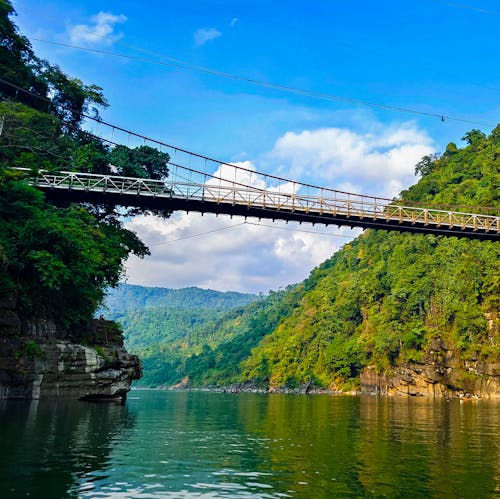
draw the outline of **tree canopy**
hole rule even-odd
[[[127,175],[161,179],[168,175],[168,155],[147,146],[130,149],[124,146],[113,146],[86,131],[84,125],[86,115],[98,116],[99,109],[107,106],[102,89],[66,75],[60,68],[36,57],[27,38],[20,33],[10,18],[15,14],[10,0],[0,0],[0,267],[0,294],[15,299],[20,314],[26,319],[39,317],[51,319],[67,329],[91,319],[109,287],[116,286],[124,271],[123,263],[131,253],[141,257],[150,252],[134,233],[124,228],[121,222],[124,211],[114,206],[54,206],[45,201],[43,194],[25,183],[20,174],[10,168],[22,167],[34,170],[74,170],[94,173]],[[168,212],[158,212],[167,217]]]

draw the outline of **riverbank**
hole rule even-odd
[[[131,386],[132,381],[141,378],[141,364],[138,356],[129,354],[123,344],[123,335],[121,329],[114,322],[103,320],[94,320],[70,330],[65,330],[49,319],[27,320],[18,316],[15,300],[2,300],[0,304],[0,399],[114,399],[124,399]]]
[[[325,388],[312,388],[308,389],[305,387],[291,388],[283,387],[272,389],[243,386],[238,384],[224,387],[217,386],[209,387],[184,387],[172,386],[146,387],[140,386],[131,388],[132,391],[158,391],[181,392],[222,393],[238,394],[239,393],[247,393],[271,395],[275,394],[296,395],[325,395],[348,396],[358,396],[363,395],[387,398],[411,398],[418,397],[430,399],[444,399],[448,400],[453,399],[473,401],[471,400],[500,400],[500,396],[497,393],[487,397],[483,397],[469,392],[450,392],[449,396],[444,395],[440,395],[433,396],[408,393],[396,390],[388,392],[372,391],[358,389],[352,390],[341,390]]]

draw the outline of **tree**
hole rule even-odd
[[[438,158],[438,154],[427,155],[423,156],[421,160],[416,164],[415,169],[415,175],[425,176],[432,172],[434,167],[435,162]]]
[[[93,118],[99,118],[99,114],[97,106],[104,107],[109,106],[103,94],[102,88],[96,85],[87,85],[77,78],[71,78],[64,74],[58,66],[52,65],[46,61],[39,61],[40,69],[42,75],[47,82],[47,96],[50,95],[51,104],[49,109],[59,117],[66,132],[71,134],[78,132],[80,125],[86,114],[90,114]]]
[[[0,72],[1,78],[16,84],[22,85],[31,90],[42,95],[46,94],[47,87],[46,83],[37,79],[32,63],[35,57],[28,39],[20,34],[17,28],[11,21],[9,17],[16,14],[10,0],[0,0]],[[9,96],[14,96],[16,91],[13,87],[7,86],[0,82],[0,93]]]
[[[134,233],[124,228],[117,207],[98,207],[73,205],[58,207],[49,204],[42,193],[22,181],[22,175],[9,167],[16,166],[49,170],[76,169],[89,172],[110,174],[109,146],[81,128],[85,114],[98,112],[94,106],[107,106],[101,89],[65,75],[58,67],[36,57],[28,40],[20,34],[9,17],[15,13],[9,0],[0,0],[0,74],[8,83],[0,83],[0,264],[0,295],[14,298],[23,320],[39,317],[49,319],[68,329],[90,320],[103,299],[106,289],[116,285],[123,273],[123,265],[130,253],[142,257],[150,252]],[[121,148],[129,156],[119,167],[132,169],[141,177],[163,178],[168,174],[167,155],[145,146],[135,149]]]
[[[106,288],[117,284],[123,271],[123,262],[131,252],[140,257],[150,253],[135,234],[125,229],[116,221],[100,222],[83,208],[76,206],[64,209],[51,206],[44,201],[42,193],[21,182],[8,179],[0,183],[0,244],[4,269],[0,275],[0,293],[17,296],[19,310],[23,317],[47,317],[68,328],[91,318],[94,311],[102,301]]]
[[[485,134],[479,130],[475,129],[472,130],[467,132],[461,140],[466,141],[468,145],[470,145],[474,146],[483,141],[487,138]]]
[[[109,153],[108,160],[118,175],[133,177],[148,178],[160,180],[168,176],[168,168],[167,164],[170,158],[168,154],[159,151],[149,146],[142,146],[132,149],[122,145],[118,145]]]
[[[68,163],[69,157],[67,143],[61,136],[59,120],[55,117],[19,103],[5,101],[0,103],[0,113],[2,128],[0,135],[0,164],[11,166],[45,169],[64,168]]]
[[[0,82],[0,97],[9,98],[25,104],[38,110],[55,115],[61,120],[61,125],[67,133],[77,132],[85,114],[90,113],[95,117],[99,116],[97,106],[104,107],[108,105],[101,88],[95,85],[86,85],[78,79],[69,77],[61,71],[59,67],[37,57],[34,53],[28,39],[19,33],[17,28],[10,19],[15,13],[10,0],[0,0],[0,74],[4,82]]]
[[[110,150],[107,145],[96,137],[84,131],[80,131],[79,133],[74,135],[74,140],[71,141],[72,148],[71,153],[71,164],[67,166],[70,169],[85,172],[99,174],[112,174],[109,163],[109,154]]]

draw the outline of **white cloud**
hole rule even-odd
[[[213,174],[213,178],[207,181],[204,195],[209,197],[218,198],[223,198],[234,193],[233,187],[234,183],[238,184],[241,188],[238,192],[238,197],[240,201],[262,201],[265,195],[269,202],[282,203],[290,202],[290,195],[296,193],[301,185],[290,182],[282,182],[259,173],[251,161],[243,161],[230,164],[220,164],[218,168]]]
[[[351,238],[360,233],[359,229],[329,227],[264,220],[233,218],[205,214],[177,212],[166,221],[155,217],[138,216],[127,223],[127,227],[135,231],[151,247],[152,255],[142,260],[131,258],[126,266],[130,283],[171,287],[199,286],[205,288],[259,292],[278,288],[304,279],[314,267],[326,259]],[[422,155],[432,152],[431,139],[412,124],[406,124],[385,128],[380,125],[369,133],[358,133],[348,129],[328,128],[283,134],[267,157],[277,159],[287,167],[287,177],[308,179],[331,185],[341,190],[391,196],[412,183],[414,165]],[[254,162],[244,161],[233,165],[220,165],[214,175],[225,180],[211,179],[208,188],[214,195],[223,191],[230,181],[259,188],[267,195],[272,193],[289,194],[296,192],[296,186],[290,182],[277,183],[256,174]],[[247,171],[237,170],[235,166],[244,167]],[[189,236],[206,233],[197,237]]]
[[[230,21],[229,25],[231,28],[235,26],[239,19],[238,18],[234,18]]]
[[[420,130],[412,123],[405,123],[400,125],[384,128],[379,126],[377,130],[369,133],[358,133],[347,129],[337,128],[326,128],[314,130],[306,130],[299,133],[288,132],[278,139],[270,156],[280,162],[282,171],[286,171],[288,176],[295,178],[312,178],[326,186],[346,190],[345,186],[356,186],[360,193],[391,197],[398,194],[400,190],[414,181],[414,166],[424,155],[433,152],[432,140],[426,133]]]
[[[254,292],[266,291],[303,280],[314,266],[322,262],[349,239],[310,233],[315,231],[354,237],[359,231],[323,227],[314,229],[310,226],[293,223],[262,221],[249,219],[245,225],[242,217],[217,216],[208,214],[176,212],[168,221],[154,217],[138,216],[126,225],[150,245],[152,255],[142,260],[132,257],[127,264],[127,274],[131,283],[156,286],[175,287],[195,286],[220,290],[234,290]],[[182,238],[207,232],[211,233],[187,239]]]
[[[94,44],[110,45],[122,38],[123,34],[114,32],[116,24],[124,23],[128,18],[123,14],[117,15],[107,12],[100,11],[97,15],[92,16],[90,20],[92,24],[80,24],[68,27],[69,34],[71,43],[75,44],[96,45]]]
[[[215,28],[202,28],[197,30],[194,34],[194,43],[197,47],[202,45],[221,36],[223,34]]]
[[[152,255],[143,261],[131,257],[128,263],[128,275],[132,283],[172,287],[181,287],[192,285],[220,290],[265,291],[303,280],[312,268],[333,254],[348,238],[317,234],[311,226],[301,226],[297,223],[259,221],[255,219],[244,220],[240,217],[206,215],[178,212],[166,221],[153,217],[136,217],[126,225],[135,232],[151,247]],[[257,174],[253,162],[245,161],[233,165],[221,164],[213,174],[214,178],[207,182],[205,196],[223,197],[225,193],[225,188],[234,182],[259,189],[257,194],[251,194],[252,199],[264,193],[294,194],[296,187],[291,183],[272,184]],[[322,227],[321,232],[328,234],[352,233],[347,229],[341,230]],[[195,234],[203,234],[198,237],[189,237]],[[241,167],[247,171],[236,168]]]

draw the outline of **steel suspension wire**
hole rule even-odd
[[[387,204],[367,204],[362,201],[352,201],[348,199],[336,199],[302,195],[285,197],[279,193],[268,192],[264,195],[247,197],[236,185],[185,184],[154,179],[72,172],[54,172],[46,171],[34,172],[25,168],[14,168],[24,172],[30,184],[43,190],[55,202],[71,202],[104,203],[145,208],[206,212],[254,218],[302,222],[309,222],[313,224],[337,225],[432,234],[498,241],[500,236],[500,216],[490,216]]]
[[[445,0],[432,0],[432,1],[443,4],[449,7],[452,7],[457,9],[461,9],[470,10],[484,14],[496,16],[500,16],[500,12],[488,10],[471,5],[452,2]]]
[[[178,238],[164,241],[158,243],[150,244],[146,242],[145,244],[150,248],[163,245],[181,241],[214,233],[238,227],[242,225],[249,225],[259,227],[269,228],[279,230],[325,236],[330,237],[334,237],[345,238],[351,240],[355,239],[358,236],[348,236],[341,234],[336,234],[306,230],[287,227],[281,227],[279,226],[246,221],[243,222],[222,227],[208,231],[201,232]]]
[[[33,38],[35,41],[99,54],[106,55],[158,65],[167,66],[177,69],[193,71],[217,76],[243,82],[289,93],[325,100],[355,104],[396,112],[435,118],[439,119],[443,121],[448,120],[483,126],[494,127],[495,125],[475,120],[453,116],[441,113],[429,112],[386,104],[369,101],[361,99],[337,95],[278,84],[255,79],[239,75],[233,74],[198,66],[171,58],[171,62],[157,61],[119,53],[46,40],[38,38]]]
[[[174,239],[166,241],[163,241],[159,243],[151,244],[145,243],[149,248],[154,247],[184,240],[202,236],[225,230],[234,228],[245,224],[248,222],[243,222],[231,225],[222,227],[208,231],[192,234],[187,236]]]

